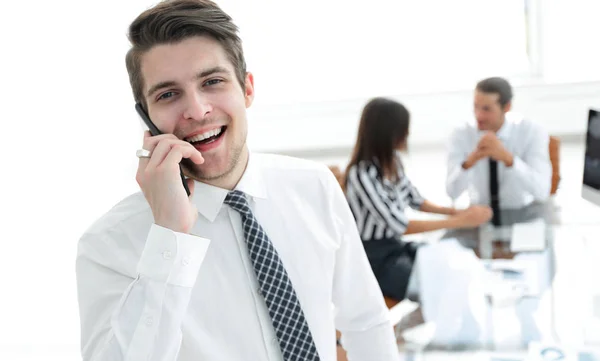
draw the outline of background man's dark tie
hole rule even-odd
[[[490,196],[491,206],[493,213],[492,221],[495,227],[501,225],[500,212],[499,194],[498,175],[498,166],[497,161],[490,158],[489,161],[489,170],[490,192]]]

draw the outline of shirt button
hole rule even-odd
[[[191,258],[189,257],[184,257],[182,261],[182,262],[184,266],[188,266],[191,262]]]
[[[279,343],[277,338],[275,336],[271,341],[272,345],[276,347],[279,346]]]
[[[172,254],[170,254],[172,253],[168,250],[162,252],[163,259],[167,260],[171,259]]]
[[[148,326],[152,326],[153,322],[153,317],[149,316],[148,316],[145,321],[146,325]]]

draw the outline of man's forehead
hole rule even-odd
[[[501,94],[495,93],[490,93],[478,91],[476,93],[476,99],[478,99],[482,100],[486,102],[495,102],[499,101],[500,95]]]
[[[176,77],[181,78],[186,77],[190,78],[208,69],[219,67],[229,72],[233,72],[233,67],[225,51],[217,41],[206,37],[194,37],[172,44],[162,44],[156,45],[143,54],[141,58],[141,72],[147,83],[154,81],[164,81],[163,77]]]

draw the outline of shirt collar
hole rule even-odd
[[[510,128],[512,127],[512,121],[507,115],[501,127],[496,133],[498,138],[502,140],[506,140],[509,136],[510,132]]]
[[[514,116],[512,116],[510,112],[505,115],[505,119],[500,129],[496,132],[496,136],[500,139],[502,140],[506,140],[510,138],[510,135],[511,129],[515,120]],[[483,131],[479,130],[478,132],[480,137],[488,131]]]
[[[229,190],[204,183],[195,180],[195,188],[191,200],[196,207],[199,213],[212,223],[215,220],[229,191]],[[246,168],[242,176],[235,189],[241,191],[253,199],[267,199],[267,191],[261,166],[258,158],[250,153]]]

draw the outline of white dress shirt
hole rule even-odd
[[[503,162],[498,162],[498,171],[499,197],[500,208],[507,209],[521,208],[535,201],[544,201],[549,197],[552,171],[549,155],[549,136],[545,130],[537,124],[514,114],[507,113],[505,121],[497,135],[505,147],[515,157],[512,167],[506,167]],[[450,198],[456,199],[467,189],[471,204],[490,204],[489,158],[480,159],[474,166],[467,170],[462,168],[462,164],[476,147],[480,139],[486,133],[479,130],[473,121],[453,131],[449,145],[446,191]]]
[[[223,203],[228,190],[196,182],[192,201],[199,211],[199,219],[189,234],[178,233],[154,224],[151,210],[141,192],[126,198],[95,223],[80,239],[76,266],[81,325],[81,347],[84,360],[98,361],[195,360],[211,361],[262,360],[282,360],[278,342],[247,251],[240,214]],[[334,176],[324,165],[287,157],[252,153],[246,170],[236,189],[245,193],[255,216],[275,246],[294,286],[322,361],[336,360],[335,329],[342,331],[344,345],[353,360],[398,360],[399,355],[383,297],[369,265],[347,202]]]

